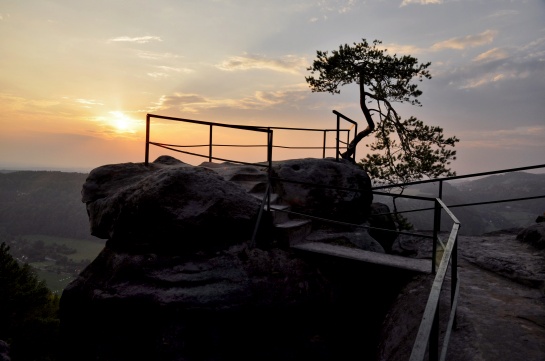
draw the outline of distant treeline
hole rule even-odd
[[[71,238],[97,239],[90,235],[88,218],[85,205],[81,200],[81,190],[88,174],[53,171],[17,171],[13,172],[0,174],[0,227],[11,234],[40,234]]]

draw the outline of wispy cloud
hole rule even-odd
[[[356,0],[322,0],[318,2],[319,9],[323,12],[337,12],[342,14],[350,12],[356,3]]]
[[[401,4],[400,3],[400,7],[406,6],[412,4],[424,5],[437,4],[442,4],[443,2],[443,0],[403,0]]]
[[[497,84],[509,80],[527,80],[533,83],[545,82],[545,74],[543,70],[545,62],[545,37],[523,45],[518,47],[502,48],[493,48],[478,55],[472,59],[473,61],[464,66],[449,70],[446,76],[450,85],[456,86],[461,89],[471,89],[493,84]]]
[[[156,36],[131,37],[125,36],[119,36],[121,37],[117,37],[108,39],[108,42],[121,42],[140,43],[140,44],[147,43],[153,41],[157,41],[161,42],[163,41],[160,37]]]
[[[491,61],[500,60],[504,59],[508,57],[508,53],[503,49],[495,48],[492,49],[487,51],[480,54],[473,59],[473,61],[480,62],[486,62]]]
[[[221,63],[216,65],[217,68],[227,71],[259,69],[263,69],[297,74],[298,73],[306,68],[308,64],[305,58],[290,55],[277,59],[268,58],[258,55],[245,55],[243,56],[237,56],[231,57]]]
[[[104,105],[104,104],[97,101],[93,99],[88,99],[78,98],[80,99],[75,99],[75,102],[82,104],[86,106],[97,105]]]
[[[187,74],[192,73],[195,71],[193,69],[185,68],[181,68],[166,66],[156,66],[155,68],[159,69],[159,71],[146,73],[148,74],[147,75],[151,77],[156,79],[163,78],[167,78],[172,76],[172,73],[183,73]]]
[[[154,60],[159,60],[172,59],[183,58],[183,56],[171,53],[165,52],[166,53],[162,53],[147,51],[137,51],[137,56],[143,59]]]
[[[487,30],[477,35],[468,35],[463,37],[459,37],[453,38],[433,44],[431,49],[436,51],[446,49],[451,49],[462,50],[468,48],[480,46],[491,43],[496,35],[498,31],[491,30]]]
[[[480,148],[505,149],[521,147],[542,147],[545,140],[545,126],[539,126],[516,127],[511,129],[502,129],[494,131],[478,132],[472,131],[458,134],[463,140],[463,146],[467,148]]]
[[[202,95],[189,93],[177,93],[170,95],[163,95],[156,104],[151,107],[151,111],[174,109],[186,113],[198,113],[201,111],[219,108],[231,108],[239,110],[258,109],[258,110],[282,104],[290,104],[295,103],[307,97],[309,93],[306,85],[302,85],[282,90],[274,91],[256,91],[253,95],[237,99],[227,98],[210,98]]]

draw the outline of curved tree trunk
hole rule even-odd
[[[363,76],[360,76],[359,88],[360,92],[360,107],[364,115],[368,125],[364,130],[358,133],[355,137],[349,144],[346,151],[340,154],[343,159],[351,159],[354,154],[357,144],[365,137],[374,131],[375,125],[369,110],[367,107],[365,100],[365,94],[363,80]]]

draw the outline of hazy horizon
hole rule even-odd
[[[320,128],[335,127],[334,108],[363,125],[357,86],[344,86],[338,95],[311,92],[305,80],[317,50],[332,51],[342,44],[379,39],[390,53],[414,55],[421,62],[431,62],[430,71],[433,78],[420,84],[422,108],[402,104],[398,110],[403,119],[416,116],[427,124],[443,127],[445,136],[458,136],[457,158],[451,166],[459,175],[541,164],[545,151],[545,2],[532,0],[517,2],[504,0],[489,2],[438,0],[359,1],[355,0],[283,0],[278,2],[217,0],[182,2],[172,0],[120,2],[101,0],[89,2],[27,0],[4,2],[0,7],[0,105],[2,109],[0,140],[0,169],[23,168],[90,170],[105,164],[143,161],[146,113],[234,124]],[[152,127],[153,139],[174,138],[172,129],[162,123]],[[182,128],[180,134],[192,141],[202,141],[194,129]],[[356,152],[358,161],[365,154],[370,138],[363,141]],[[230,143],[251,141],[234,135],[224,138]],[[305,137],[292,136],[288,141],[301,142]],[[163,152],[153,149],[151,160]],[[227,150],[218,151],[217,156],[228,154]]]

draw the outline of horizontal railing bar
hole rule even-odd
[[[211,144],[193,145],[182,145],[152,142],[150,140],[149,144],[160,146],[159,145],[182,148],[203,147],[209,147]],[[286,146],[281,146],[273,145],[272,148],[295,149],[335,149],[337,148],[332,146],[328,147],[319,146],[321,147],[308,147]],[[212,144],[213,147],[231,147],[235,148],[240,147],[267,147],[267,145],[242,145],[220,144]]]
[[[309,128],[287,127],[269,127],[257,126],[237,125],[222,123],[204,121],[182,118],[163,116],[152,114],[147,114],[151,117],[161,119],[169,120],[186,122],[196,124],[209,125],[232,128],[249,130],[254,131],[266,132],[270,129],[283,130],[309,131],[324,132],[324,131],[329,132],[337,131],[337,129],[329,129]],[[348,132],[351,130],[349,129],[339,129],[339,131]]]
[[[368,229],[377,230],[389,232],[394,232],[398,234],[414,236],[430,239],[434,237],[430,235],[393,230],[362,225],[354,224],[346,222],[332,220],[319,217],[297,212],[287,210],[279,209],[275,209],[275,211],[283,212],[289,214],[295,215],[300,217],[313,219],[316,220],[340,225]]]
[[[335,110],[331,111],[338,116],[342,118],[355,125],[358,123],[353,120],[349,118]]]
[[[300,181],[292,180],[283,178],[273,177],[269,177],[274,181],[278,181],[291,183],[305,185],[309,185],[320,188],[324,188],[331,189],[348,191],[355,192],[364,192],[360,189],[354,188],[349,188],[332,186],[324,184],[319,184],[311,183]]]
[[[448,345],[453,327],[456,316],[458,300],[459,295],[460,281],[459,275],[457,269],[456,271],[458,282],[456,283],[456,287],[453,300],[451,306],[451,310],[448,323],[445,334],[443,344],[441,351],[440,361],[446,360],[446,356],[448,348]]]
[[[400,184],[396,184],[380,186],[373,187],[372,189],[381,189],[397,187],[404,187],[410,185],[414,185],[428,183],[432,183],[442,181],[447,181],[461,179],[490,175],[497,174],[513,172],[525,170],[537,169],[541,168],[545,168],[545,164],[541,164],[543,165],[538,165],[507,169],[492,171],[455,176],[440,178],[430,179],[418,181],[409,182]]]
[[[410,195],[396,194],[385,192],[376,191],[372,190],[373,194],[379,195],[388,196],[396,198],[403,198],[419,200],[431,201],[435,201],[435,197],[427,197]]]
[[[251,126],[239,125],[227,124],[223,123],[211,122],[196,120],[181,118],[170,117],[151,114],[147,115],[154,118],[169,120],[178,121],[196,124],[206,125],[210,125],[229,128],[248,130],[252,131],[265,132],[267,133],[271,131],[266,127]]]
[[[425,309],[410,357],[409,361],[423,361],[426,352],[429,336],[431,332],[433,321],[438,305],[440,294],[447,270],[450,262],[445,262],[444,260],[450,260],[452,252],[456,243],[457,233],[459,228],[459,224],[455,223],[452,228],[446,247],[444,251],[442,260],[439,265]]]
[[[466,207],[480,205],[494,204],[499,203],[505,203],[519,201],[529,200],[536,199],[545,198],[545,194],[541,196],[526,197],[520,198],[515,198],[502,200],[471,203],[464,204],[448,205],[448,208],[453,208]],[[388,213],[380,214],[382,215],[402,213],[407,213],[423,211],[427,211],[434,210],[433,206],[428,208],[422,208],[411,210],[406,210]]]
[[[268,127],[266,128],[277,130],[287,130],[306,131],[326,132],[330,132],[337,131],[337,129],[328,129],[310,128],[306,128],[288,127]],[[345,132],[349,132],[351,130],[349,129],[339,129],[339,131]]]
[[[482,205],[489,204],[502,203],[518,201],[530,200],[534,199],[545,198],[545,195],[541,195],[539,196],[525,197],[519,198],[515,198],[503,200],[490,201],[462,204],[450,205],[447,207],[452,208],[468,206]]]
[[[222,158],[215,157],[211,157],[207,155],[198,154],[198,153],[189,152],[171,148],[169,147],[158,144],[152,143],[150,141],[150,143],[162,148],[169,149],[169,150],[181,153],[195,156],[205,158],[227,162],[237,163],[240,164],[256,166],[264,166],[263,162],[259,163],[242,162],[242,161],[233,160]]]

